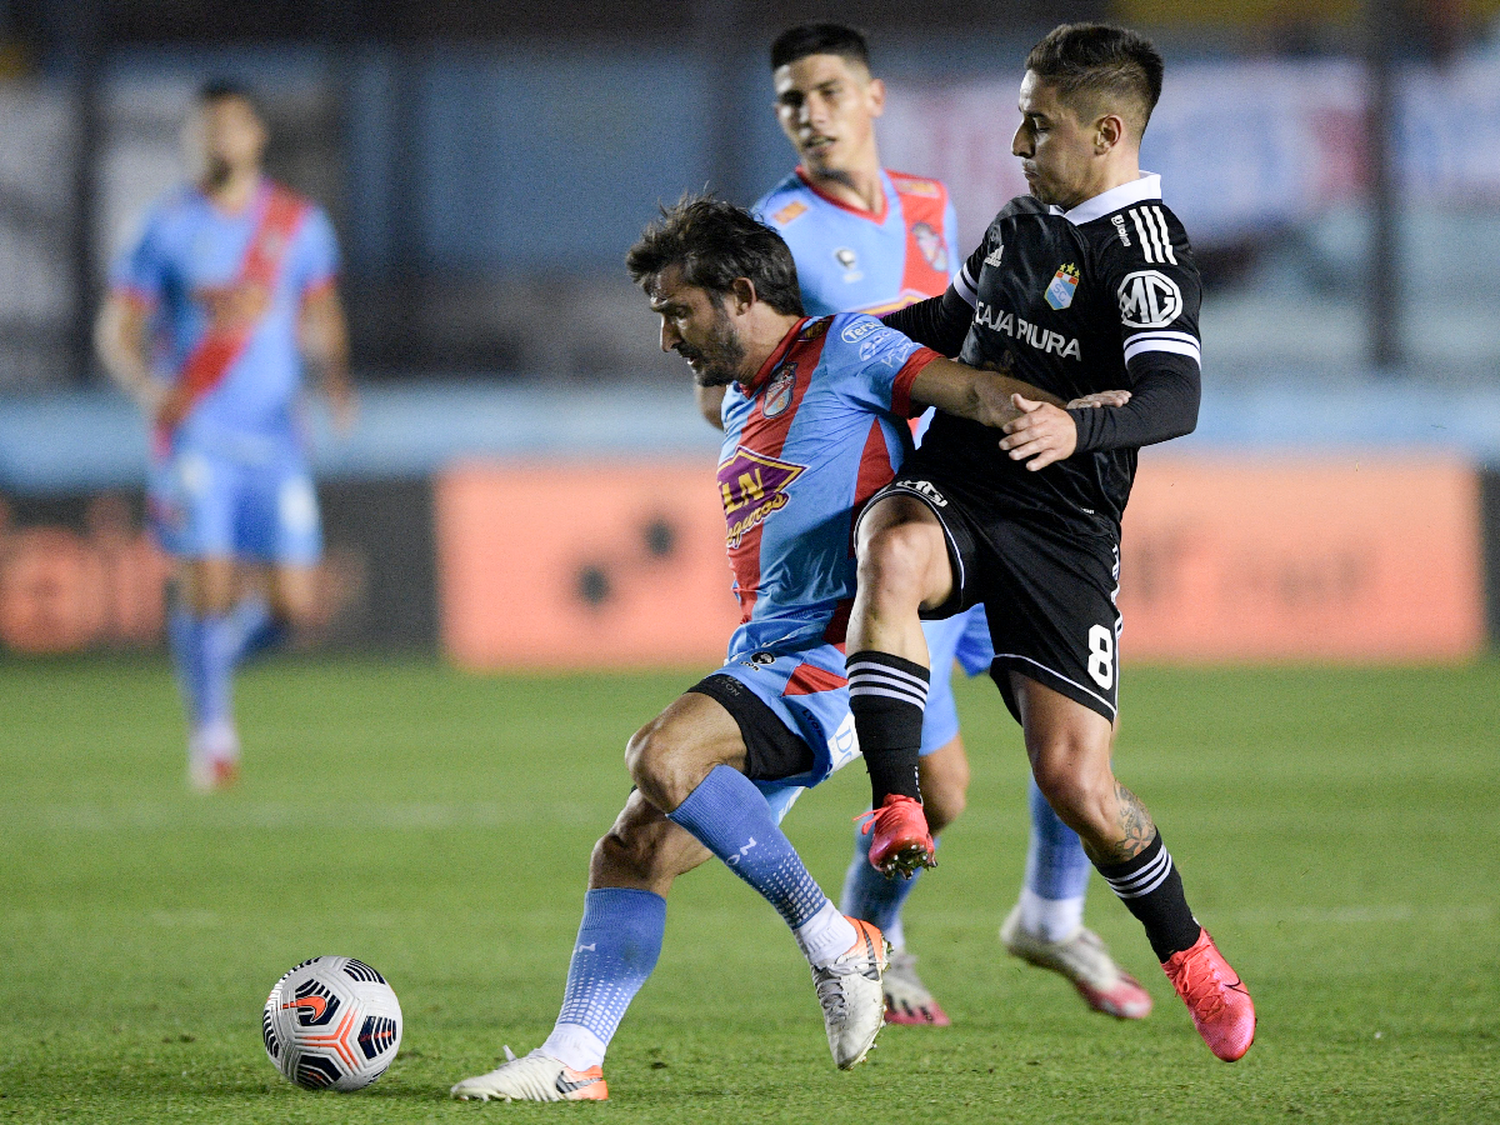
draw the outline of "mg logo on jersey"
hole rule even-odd
[[[1179,287],[1171,278],[1157,270],[1145,270],[1129,273],[1120,286],[1118,292],[1122,321],[1127,326],[1146,329],[1165,327],[1177,319],[1183,309],[1183,300]]]
[[[727,546],[731,549],[738,547],[746,535],[773,513],[785,506],[789,499],[785,489],[804,472],[806,467],[759,454],[739,445],[732,457],[720,465],[717,473],[727,524]]]

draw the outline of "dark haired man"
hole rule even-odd
[[[1021,124],[1012,143],[1033,195],[1007,204],[945,294],[892,315],[889,322],[943,352],[1035,383],[1064,398],[1123,383],[1134,395],[1127,405],[1080,412],[1028,401],[1000,444],[965,420],[939,414],[919,452],[862,515],[858,533],[859,591],[849,633],[851,700],[877,803],[912,804],[922,715],[920,687],[905,700],[869,707],[858,687],[900,675],[920,685],[927,677],[927,655],[919,618],[986,604],[997,657],[991,673],[1023,730],[1035,780],[1053,808],[1080,835],[1091,860],[1138,920],[1208,1046],[1223,1060],[1239,1059],[1254,1041],[1255,1013],[1246,989],[1187,907],[1181,879],[1145,806],[1112,775],[1111,756],[1116,712],[1120,522],[1141,447],[1189,432],[1195,426],[1199,395],[1199,278],[1184,229],[1161,201],[1159,177],[1139,171],[1139,141],[1161,89],[1162,59],[1150,43],[1131,31],[1097,25],[1063,25],[1030,52],[1020,92]],[[930,860],[930,844],[917,831],[885,844],[910,863]]]
[[[603,1055],[629,1003],[656,965],[665,925],[666,895],[675,879],[715,854],[778,910],[809,962],[835,1063],[844,1070],[863,1060],[882,1025],[884,940],[876,926],[841,915],[806,870],[778,823],[802,789],[818,783],[857,754],[844,674],[843,625],[855,588],[850,547],[855,511],[890,479],[911,445],[907,418],[928,403],[991,427],[1017,415],[1010,395],[1041,392],[998,374],[963,367],[911,342],[868,315],[803,317],[795,265],[782,238],[741,209],[710,198],[687,198],[652,224],[626,258],[629,271],[661,318],[661,346],[686,358],[698,385],[728,387],[723,412],[725,436],[718,474],[729,557],[743,614],[723,667],[692,687],[632,737],[625,754],[635,788],[611,830],[594,848],[583,916],[558,1021],[542,1048],[453,1087],[456,1098],[542,1100],[604,1099]]]
[[[770,54],[777,117],[802,163],[757,203],[754,210],[786,240],[795,258],[804,307],[814,316],[854,310],[880,314],[944,292],[956,264],[956,216],[942,182],[883,169],[873,126],[884,107],[884,85],[870,74],[868,44],[858,29],[822,21],[793,26],[775,38]],[[1074,832],[1061,822],[1032,783],[1028,799],[1033,831],[1020,900],[1001,931],[1008,951],[1066,976],[1091,1008],[1124,1018],[1141,1018],[1151,1010],[1150,995],[1115,963],[1104,944],[1082,921],[1090,865]],[[933,674],[923,725],[919,767],[923,810],[934,838],[963,811],[969,772],[949,679],[955,662],[972,676],[988,669],[994,656],[982,605],[961,614],[924,624]],[[950,1019],[921,979],[906,944],[902,912],[916,880],[887,878],[869,862],[869,828],[855,831],[855,846],[840,898],[841,911],[879,926],[893,946],[885,978],[887,1022],[944,1027]],[[711,424],[719,425],[723,387],[699,388],[700,405]],[[915,426],[919,435],[930,413]]]
[[[322,209],[267,179],[261,171],[268,130],[251,96],[240,87],[216,81],[200,89],[184,133],[194,182],[170,195],[150,212],[140,237],[117,264],[96,330],[97,349],[108,372],[136,400],[153,429],[149,508],[158,538],[179,563],[168,635],[189,717],[189,780],[204,792],[233,782],[240,752],[230,704],[234,668],[248,652],[272,642],[315,610],[315,567],[321,551],[318,509],[298,423],[304,371],[320,378],[342,425],[353,417],[345,321],[336,288],[337,251],[332,228]],[[261,570],[269,570],[269,601],[260,594]]]

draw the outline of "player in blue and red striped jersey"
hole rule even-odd
[[[813,315],[858,310],[879,315],[943,293],[959,265],[955,212],[943,182],[884,169],[880,163],[874,122],[883,109],[884,85],[870,74],[867,43],[858,31],[840,24],[812,23],[789,28],[770,49],[777,114],[784,132],[801,159],[800,165],[757,203],[754,210],[787,241],[795,259],[805,309]],[[1152,1008],[1149,993],[1114,961],[1101,939],[1082,924],[1091,866],[1075,833],[1060,821],[1033,782],[1029,784],[1030,844],[1020,899],[1002,926],[1001,940],[1012,954],[1065,975],[1093,1009],[1123,1018],[1142,1018]],[[950,681],[955,662],[971,677],[988,671],[995,656],[983,605],[925,626],[932,673],[923,726],[919,771],[924,813],[934,837],[953,822],[965,807],[969,770]],[[906,950],[902,910],[916,880],[888,880],[867,863],[871,834],[855,832],[855,848],[840,900],[841,910],[881,927],[895,950],[885,980],[888,1022],[943,1026],[950,1019],[916,972],[916,956]],[[718,424],[718,391],[704,389],[699,398],[709,420]]]
[[[111,375],[138,402],[153,430],[149,504],[156,534],[179,564],[168,633],[190,721],[189,776],[194,787],[207,791],[233,782],[240,752],[230,704],[233,670],[248,652],[271,643],[315,610],[315,568],[322,550],[318,509],[297,419],[305,369],[320,377],[342,426],[352,417],[346,325],[336,290],[338,259],[332,227],[322,210],[261,174],[267,129],[250,95],[238,87],[216,82],[201,89],[186,132],[195,182],[170,194],[148,214],[141,234],[117,264],[95,334],[101,358]]]
[[[682,201],[647,230],[626,261],[662,320],[661,344],[687,359],[699,384],[727,387],[718,483],[726,520],[726,542],[742,614],[722,668],[694,685],[633,737],[625,755],[636,788],[608,835],[594,849],[584,910],[559,1018],[543,1047],[453,1087],[454,1097],[556,1101],[606,1098],[602,1066],[607,1046],[634,995],[655,967],[664,932],[667,894],[675,879],[715,854],[780,912],[809,963],[835,1063],[844,1070],[863,1060],[882,1025],[884,941],[877,927],[842,915],[813,880],[778,824],[793,798],[856,755],[841,644],[856,585],[851,533],[858,508],[892,477],[912,445],[907,418],[928,404],[994,426],[1017,415],[1012,396],[1029,388],[1000,374],[963,367],[915,345],[868,315],[846,314],[813,320],[803,317],[795,264],[783,240],[741,208],[702,197]]]

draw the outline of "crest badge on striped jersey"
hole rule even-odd
[[[1079,269],[1074,263],[1066,263],[1059,267],[1046,289],[1045,298],[1050,307],[1058,311],[1068,308],[1072,303],[1079,280]]]

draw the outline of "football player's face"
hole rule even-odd
[[[1022,120],[1013,139],[1012,153],[1021,159],[1023,172],[1033,195],[1042,203],[1069,209],[1091,197],[1095,175],[1096,129],[1080,121],[1072,109],[1062,103],[1055,88],[1028,70],[1021,85],[1019,104]]]
[[[875,163],[874,120],[883,112],[884,86],[878,79],[872,79],[862,64],[837,55],[815,53],[776,69],[773,78],[776,94],[776,110],[781,127],[807,168],[817,176],[857,170],[863,163]]]
[[[716,300],[707,290],[684,283],[679,266],[671,266],[660,274],[649,290],[651,309],[661,317],[661,347],[663,351],[675,351],[688,361],[696,383],[701,386],[726,386],[744,376],[746,350],[722,300]]]
[[[222,184],[235,173],[258,168],[267,138],[266,130],[253,107],[243,97],[219,97],[199,106],[189,121],[187,139],[190,161],[197,179],[211,186]]]

